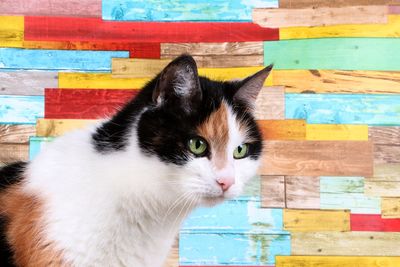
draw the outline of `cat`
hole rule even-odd
[[[88,128],[67,133],[46,146],[36,158],[29,163],[21,162],[4,167],[0,172],[1,257],[3,266],[39,267],[46,266],[67,266],[86,267],[113,266],[162,267],[182,222],[193,209],[199,206],[212,206],[240,195],[246,182],[257,173],[262,152],[262,137],[253,115],[256,98],[272,68],[268,66],[255,74],[242,80],[228,81],[215,81],[199,76],[195,60],[189,55],[184,54],[172,61],[129,102],[114,116]]]

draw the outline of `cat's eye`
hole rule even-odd
[[[188,145],[189,149],[194,155],[199,156],[204,156],[205,152],[206,153],[208,145],[207,144],[205,140],[199,137],[194,137],[189,140]]]
[[[236,147],[236,148],[233,153],[233,157],[236,159],[240,159],[244,158],[248,156],[248,152],[249,148],[248,144],[243,144]]]

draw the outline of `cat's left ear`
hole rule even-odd
[[[258,95],[262,88],[265,81],[269,75],[274,65],[271,64],[253,75],[248,77],[241,81],[241,86],[238,88],[233,97],[234,102],[237,101],[246,103],[253,111],[255,108],[255,102]]]

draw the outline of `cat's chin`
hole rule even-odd
[[[226,200],[227,200],[227,198],[223,196],[218,196],[220,197],[203,197],[201,203],[200,201],[200,205],[208,207],[211,207],[220,204]]]

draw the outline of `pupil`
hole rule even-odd
[[[196,149],[200,149],[198,148],[202,145],[201,144],[200,140],[196,140],[195,147],[196,145]]]
[[[238,153],[241,153],[242,149],[242,147],[240,145],[238,148]]]

